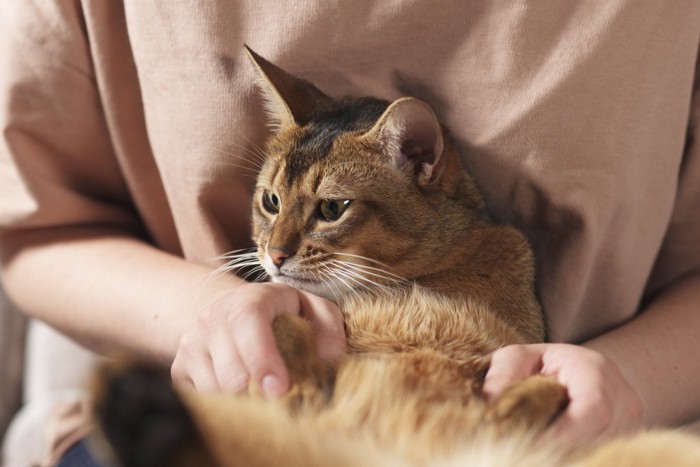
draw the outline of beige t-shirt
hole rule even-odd
[[[632,319],[647,300],[684,275],[700,269],[700,98],[697,63],[700,38],[700,2],[692,0],[642,1],[625,0],[468,2],[360,1],[349,2],[271,1],[17,0],[0,4],[0,231],[104,223],[143,233],[154,245],[195,262],[209,264],[224,252],[249,245],[249,206],[256,152],[268,132],[243,42],[288,71],[310,80],[329,95],[370,95],[390,99],[411,94],[428,102],[452,131],[496,219],[521,227],[533,244],[538,262],[538,290],[547,315],[551,340],[580,342]],[[53,435],[54,455],[80,432],[65,426]]]
[[[293,74],[310,80],[329,95],[370,95],[390,99],[410,94],[427,101],[451,130],[459,144],[495,218],[523,229],[535,248],[538,268],[538,289],[547,315],[551,340],[578,342],[607,331],[635,316],[642,304],[676,279],[700,267],[700,146],[698,83],[694,83],[700,33],[700,2],[693,1],[409,2],[281,2],[212,0],[207,2],[97,1],[4,1],[0,46],[0,118],[4,133],[0,146],[0,227],[9,230],[105,222],[143,231],[154,245],[195,262],[210,264],[225,251],[249,246],[249,208],[256,147],[262,145],[268,131],[243,43]]]

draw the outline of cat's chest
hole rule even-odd
[[[424,289],[415,288],[405,291],[350,299],[342,304],[348,342],[348,350],[352,353],[402,353],[429,349],[456,360],[469,360],[476,356],[484,356],[505,345],[522,342],[521,338],[498,318],[482,303],[446,297]]]

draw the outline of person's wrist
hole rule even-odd
[[[637,379],[634,374],[634,369],[633,365],[625,360],[624,354],[620,352],[620,346],[624,346],[624,342],[613,339],[609,339],[605,334],[582,344],[583,347],[599,354],[604,358],[606,363],[610,368],[609,372],[614,372],[618,374],[621,381],[627,385],[629,397],[636,399],[629,401],[628,406],[630,409],[630,416],[636,418],[641,418],[644,429],[651,427],[650,418],[648,412],[648,403],[639,389]]]

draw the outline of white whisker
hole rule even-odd
[[[244,134],[242,134],[243,137],[251,147],[251,151],[258,156],[260,161],[263,162],[267,159],[267,156],[265,150],[250,138],[248,137]]]
[[[348,253],[344,252],[334,252],[333,255],[340,256],[346,256],[363,260],[381,266],[385,268],[390,268],[390,266],[380,261],[376,260],[372,258],[361,255]]]
[[[336,272],[326,264],[322,264],[322,268],[326,271],[322,274],[329,279],[328,284],[334,288],[339,284],[334,284],[335,280],[342,282],[337,276]],[[343,284],[350,292],[351,288],[348,288],[347,282]],[[342,295],[339,290],[337,294]]]
[[[226,166],[232,167],[243,170],[247,171],[255,175],[259,174],[260,168],[254,168],[247,166],[230,162],[223,161],[219,161],[219,164]]]
[[[257,273],[256,278],[260,276],[261,272],[266,274],[264,268],[261,267],[263,266],[258,266],[249,271],[242,277],[245,280],[249,280],[247,279]],[[250,282],[258,282],[255,279]]]
[[[332,260],[323,265],[324,269],[336,280],[346,288],[348,292],[358,295],[360,291],[368,289],[368,286],[362,282],[363,278],[350,269],[346,268],[340,261]]]
[[[257,273],[259,275],[265,271],[261,264],[257,252],[257,246],[231,251],[219,256],[216,260],[229,260],[210,273],[211,277],[215,277],[219,275],[232,272],[236,272],[242,269],[253,268],[243,276],[244,280]],[[259,280],[256,277],[255,281]]]
[[[381,288],[386,288],[386,285],[380,283],[372,280],[366,277],[356,273],[348,271],[343,271],[347,278],[347,276],[353,277],[358,284],[361,284],[362,288],[369,290],[372,288],[383,289]]]
[[[258,273],[254,281],[258,281],[265,278],[267,274],[257,257],[257,247],[250,247],[227,252],[214,259],[218,261],[230,260],[211,271],[203,282],[199,285],[198,289],[193,298],[192,303],[192,308],[198,308],[200,303],[204,296],[204,292],[207,284],[211,281],[221,276],[246,267],[252,267],[253,269],[247,272],[245,278],[256,272]],[[238,287],[233,286],[233,290]],[[243,282],[237,286],[243,285]]]
[[[259,146],[252,140],[244,135],[244,137],[248,145],[238,143],[234,142],[233,144],[242,149],[246,152],[255,157],[258,162],[264,162],[267,157],[264,150]]]
[[[354,296],[357,297],[359,296],[359,292],[342,278],[336,273],[334,273],[333,276],[336,279],[343,285],[344,285],[347,290],[347,293],[349,293]]]
[[[231,156],[239,158],[247,161],[248,162],[256,162],[259,167],[263,165],[267,157],[266,156],[257,145],[253,144],[250,146],[243,145],[239,143],[232,143],[238,148],[244,151],[244,152],[252,157],[252,160],[248,158],[240,156],[240,155],[225,149],[218,149],[222,154]]]
[[[257,283],[261,282],[265,282],[269,277],[267,273],[264,269],[265,268],[261,268],[260,272],[258,274],[252,281]]]
[[[222,150],[218,152],[226,158],[216,160],[213,162],[222,164],[227,163],[236,162],[243,163],[247,166],[253,166],[259,169],[263,167],[265,161],[260,160],[259,156],[247,150],[248,156],[233,152]]]
[[[333,296],[334,301],[337,303],[339,299],[339,293],[336,288],[334,284],[331,276],[326,273],[322,271],[318,271],[317,273],[312,273],[315,279],[321,282],[326,286]]]
[[[333,260],[334,263],[342,266],[346,269],[350,269],[359,274],[363,274],[385,280],[395,284],[406,283],[411,282],[404,279],[399,276],[381,269],[359,264],[337,260]]]
[[[241,255],[241,254],[254,253],[257,251],[257,247],[246,247],[248,248],[243,248],[231,251],[223,254],[217,257],[216,259],[224,259]]]

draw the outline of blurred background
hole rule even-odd
[[[0,442],[4,437],[6,430],[12,416],[19,408],[21,399],[24,353],[27,324],[27,319],[12,305],[2,289],[0,283]]]

